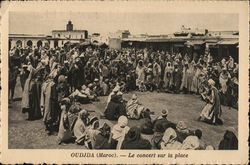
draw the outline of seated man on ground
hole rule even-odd
[[[80,89],[76,89],[69,97],[73,98],[77,101],[78,101],[83,104],[86,104],[90,102],[90,98],[88,97],[88,93],[86,91],[87,87],[84,85],[80,87],[82,88]]]
[[[96,149],[111,149],[116,147],[112,147],[111,144],[110,137],[110,133],[111,129],[109,125],[104,122],[100,127],[99,129],[99,133],[95,136],[95,143],[93,148]]]
[[[61,105],[61,116],[60,120],[59,131],[57,136],[58,144],[63,144],[61,143],[67,142],[72,139],[72,133],[70,129],[70,126],[68,116],[68,112],[70,104],[70,99],[68,98],[64,98],[63,100],[62,98]]]
[[[144,140],[141,136],[140,128],[139,128],[135,126],[135,127],[130,128],[128,132],[125,136],[125,140],[124,138],[121,148],[122,149],[151,149],[151,145],[149,141],[145,139]]]
[[[164,130],[170,127],[171,127],[175,128],[175,124],[171,122],[167,119],[168,113],[169,113],[167,109],[163,109],[160,116],[159,116],[153,121],[154,129],[156,125],[161,124],[163,126]]]
[[[172,128],[168,128],[164,133],[164,134],[162,138],[162,142],[160,144],[162,150],[178,150],[180,149],[182,145],[181,143],[177,141],[177,136],[176,131]]]
[[[162,124],[160,123],[156,123],[153,130],[154,131],[153,136],[151,140],[152,146],[153,144],[153,149],[160,149],[161,147],[160,148],[160,143],[164,134],[165,129],[164,129]]]
[[[150,114],[150,110],[148,109],[146,109],[142,115],[141,123],[140,130],[141,128],[141,133],[145,134],[150,135],[154,133],[153,128],[153,124],[151,120]]]
[[[85,110],[84,109],[80,111],[78,115],[78,118],[74,126],[74,135],[76,138],[75,142],[78,144],[83,145],[87,137],[86,135],[87,131],[86,132],[89,121],[89,117],[88,119],[89,113]]]
[[[145,110],[144,106],[139,103],[138,98],[136,95],[137,94],[133,94],[131,99],[127,102],[126,106],[126,110],[127,112],[128,118],[133,119],[140,119],[141,117],[142,112]]]
[[[88,129],[86,131],[88,132],[86,132],[88,137],[87,137],[86,141],[87,139],[87,143],[85,143],[86,147],[89,149],[93,149],[94,145],[95,147],[96,138],[95,138],[100,131],[99,130],[100,121],[99,120],[96,116],[92,116],[94,117],[90,118],[90,120],[88,124]]]
[[[89,85],[88,83],[88,86],[85,91],[85,92],[90,100],[93,101],[98,101],[97,95],[96,94],[94,90],[94,86],[91,82]]]
[[[103,92],[101,86],[99,79],[95,79],[93,83],[93,87],[94,85],[93,90],[93,91],[96,95],[97,96],[101,96]]]
[[[116,95],[119,91],[121,89],[119,87],[115,87],[109,95],[107,99],[107,106],[111,100],[112,96]]]
[[[111,120],[116,120],[121,116],[123,115],[126,116],[126,109],[124,103],[123,104],[122,94],[123,93],[119,92],[117,94],[112,96],[111,100],[108,105],[104,113],[104,114],[106,118],[106,119]]]
[[[235,129],[233,127],[229,127],[225,132],[222,140],[220,141],[218,149],[221,150],[237,150],[238,148],[238,139],[236,135],[237,135]]]
[[[206,146],[205,150],[215,150],[215,148],[211,145],[207,145],[209,146]]]
[[[187,127],[186,123],[183,121],[179,121],[176,126],[176,131],[178,139],[177,140],[182,143],[186,137],[190,136],[188,135],[192,135],[192,134],[188,128]]]
[[[111,149],[121,149],[121,146],[126,134],[127,134],[130,128],[126,125],[128,125],[128,120],[126,116],[120,116],[118,120],[118,123],[115,125],[113,127],[111,131],[110,140],[109,140],[111,144],[114,148]]]
[[[107,79],[105,79],[100,85],[102,91],[101,95],[106,96],[108,95],[110,89],[109,86],[109,80]]]
[[[73,132],[74,126],[78,118],[78,115],[81,110],[81,104],[75,100],[78,100],[75,98],[71,104],[69,108],[68,112],[67,116],[68,115],[69,124],[71,133],[74,134]]]
[[[147,90],[146,86],[142,80],[141,83],[139,86],[139,91],[142,92],[146,92]]]
[[[199,141],[199,145],[200,144],[198,149],[201,150],[205,150],[206,146],[206,145],[202,139],[202,131],[200,129],[196,129],[194,133],[194,135],[198,137]]]
[[[197,136],[193,136],[191,135],[187,137],[186,137],[184,141],[183,142],[182,147],[181,145],[181,150],[198,150],[200,145],[199,140]]]

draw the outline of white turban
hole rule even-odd
[[[198,149],[200,144],[199,141],[198,137],[196,136],[188,136],[183,142],[181,149],[184,150],[193,150]]]
[[[172,143],[177,137],[177,135],[174,129],[173,128],[169,128],[165,130],[167,131],[164,132],[164,137],[163,135],[162,140],[166,145],[168,143]]]
[[[214,86],[215,85],[215,81],[211,79],[209,79],[208,82],[208,84]]]
[[[127,126],[128,122],[128,120],[126,116],[120,116],[118,120],[118,125],[122,127],[123,127]]]

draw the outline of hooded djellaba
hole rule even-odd
[[[126,135],[121,147],[121,149],[151,149],[151,145],[149,141],[145,139],[144,140],[141,136],[141,133],[140,128],[136,127],[134,127],[130,128],[130,129]]]
[[[121,146],[126,134],[127,134],[130,128],[126,125],[128,125],[128,120],[126,116],[120,116],[118,120],[118,123],[115,125],[113,127],[111,131],[111,135],[112,139],[111,140],[112,144],[111,145],[115,147],[117,149],[121,149]]]
[[[227,129],[224,135],[222,140],[220,141],[219,145],[218,149],[219,147],[219,150],[237,150],[238,148],[238,139],[234,132],[237,132],[233,129],[235,128],[231,128]]]
[[[72,133],[70,129],[70,126],[68,116],[68,111],[70,104],[70,99],[68,98],[63,98],[61,101],[60,107],[61,111],[61,116],[60,120],[59,131],[57,136],[58,144],[64,144],[64,142],[68,142],[71,138],[72,140]]]
[[[99,132],[95,137],[96,140],[94,145],[94,149],[110,149],[115,147],[111,147],[110,135],[111,127],[107,124],[105,122],[100,126],[99,131]]]
[[[165,129],[164,128],[162,124],[161,123],[157,123],[154,127],[153,132],[154,130],[153,138],[152,136],[151,143],[153,144],[153,148],[156,149],[160,149],[160,143],[164,134]]]
[[[28,120],[40,119],[42,116],[40,106],[40,101],[41,85],[38,80],[40,78],[36,76],[37,71],[33,68],[31,68],[30,71],[29,75],[25,83],[22,98],[22,111],[23,113],[28,112]]]
[[[182,150],[198,150],[200,145],[199,140],[197,136],[188,136],[183,142],[181,149]]]
[[[160,145],[161,145],[161,149],[164,150],[178,150],[180,149],[182,145],[181,143],[177,141],[177,135],[174,129],[172,128],[168,128],[164,133],[163,138],[162,136],[162,141]]]
[[[84,109],[80,111],[78,115],[78,118],[74,126],[74,135],[76,138],[75,142],[78,144],[82,145],[84,142],[86,138],[87,128],[89,121],[89,117],[88,119],[89,113],[85,110]]]
[[[179,121],[176,126],[176,130],[177,136],[178,137],[177,140],[182,143],[184,140],[185,139],[190,135],[191,135],[191,133],[186,124],[184,121]]]
[[[31,67],[29,75],[25,83],[24,88],[22,95],[22,104],[21,102],[22,112],[24,113],[28,111],[30,107],[30,101],[29,97],[30,89],[30,85],[33,78],[34,80],[34,74],[35,70],[36,69],[32,68]]]
[[[141,123],[140,127],[141,131],[141,133],[145,134],[150,135],[154,133],[153,129],[153,125],[150,114],[150,110],[148,109],[146,109],[144,113],[142,115],[142,119],[140,119]]]
[[[111,100],[108,105],[104,113],[106,118],[109,120],[117,120],[120,116],[125,115],[126,115],[126,108],[124,104],[122,102],[122,94],[119,94],[120,92],[118,94],[111,97]]]

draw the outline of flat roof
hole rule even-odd
[[[88,30],[74,30],[70,31],[64,30],[52,30],[52,34],[54,32],[86,32]]]
[[[35,34],[9,34],[9,37],[14,38],[47,38],[48,36],[49,35]]]
[[[193,44],[202,44],[206,42],[207,43],[215,43],[219,41],[229,40],[233,41],[238,42],[238,37],[230,38],[225,38],[221,36],[204,36],[182,37],[178,37],[170,36],[166,37],[160,36],[162,37],[139,37],[123,38],[122,41],[146,42],[184,42],[188,41]]]
[[[185,42],[186,45],[201,45],[205,43],[205,41],[199,40],[193,40]]]
[[[218,44],[219,45],[235,45],[239,43],[238,41],[234,40],[221,40],[223,41],[219,41]]]

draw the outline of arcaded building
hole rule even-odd
[[[65,30],[54,30],[52,31],[52,35],[48,35],[40,34],[42,35],[34,34],[9,34],[9,49],[13,48],[14,47],[20,47],[24,48],[28,46],[37,47],[41,47],[46,45],[46,44],[52,48],[61,47],[66,43],[68,42],[75,43],[85,42],[88,37],[88,31],[86,30],[75,30],[71,21],[68,21]]]

